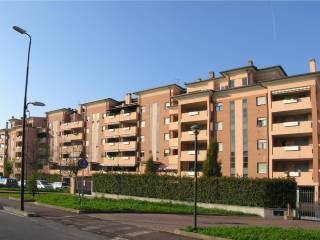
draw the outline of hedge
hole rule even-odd
[[[57,174],[50,175],[50,174],[41,173],[37,173],[37,178],[40,180],[45,180],[49,182],[50,183],[57,182],[61,182],[61,176]]]
[[[285,208],[289,202],[290,206],[295,206],[296,198],[296,191],[297,185],[294,179],[256,179],[229,177],[202,177],[198,179],[198,201],[204,203],[216,203],[233,205],[278,208]],[[146,175],[120,174],[109,173],[107,174],[93,174],[93,191],[95,192],[154,198],[187,201],[193,201],[193,179],[189,177],[162,176],[153,174]]]

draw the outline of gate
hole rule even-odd
[[[299,189],[297,193],[297,201],[298,211],[298,215],[300,219],[313,220],[320,221],[320,203],[315,201],[314,193],[314,189]]]
[[[78,177],[77,180],[76,193],[82,193],[82,190],[84,194],[86,194],[91,195],[92,191],[92,181],[91,177],[84,177],[82,182],[82,177]]]

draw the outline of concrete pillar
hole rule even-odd
[[[75,179],[76,178],[72,177],[70,179],[70,194],[75,194]]]
[[[310,72],[316,72],[316,60],[315,59],[311,59],[310,61],[309,59],[309,68]]]

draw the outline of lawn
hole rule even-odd
[[[320,240],[320,230],[314,230],[295,228],[287,228],[265,227],[200,227],[196,232],[202,234],[212,236],[220,237],[235,240]],[[183,230],[190,232],[195,232],[191,227],[189,227]]]
[[[193,207],[185,205],[168,203],[162,202],[158,203],[154,203],[143,201],[127,199],[126,200],[104,199],[97,198],[95,199],[85,199],[82,205],[80,204],[78,196],[74,196],[69,194],[49,193],[41,193],[35,196],[35,200],[38,202],[62,207],[83,210],[90,212],[124,212],[147,213],[166,213],[189,214],[193,213]],[[249,215],[239,212],[216,209],[198,208],[198,214],[225,215]],[[0,197],[15,197],[19,199],[20,195],[16,193],[7,193],[5,194],[0,194]],[[25,194],[25,199],[29,200],[33,197],[29,194]]]

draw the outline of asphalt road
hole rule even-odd
[[[55,240],[59,239],[68,240],[94,240],[111,239],[111,238],[99,236],[99,235],[88,232],[82,231],[78,229],[66,226],[41,218],[31,218],[18,216],[4,211],[0,209],[0,240],[19,240],[38,239]]]

